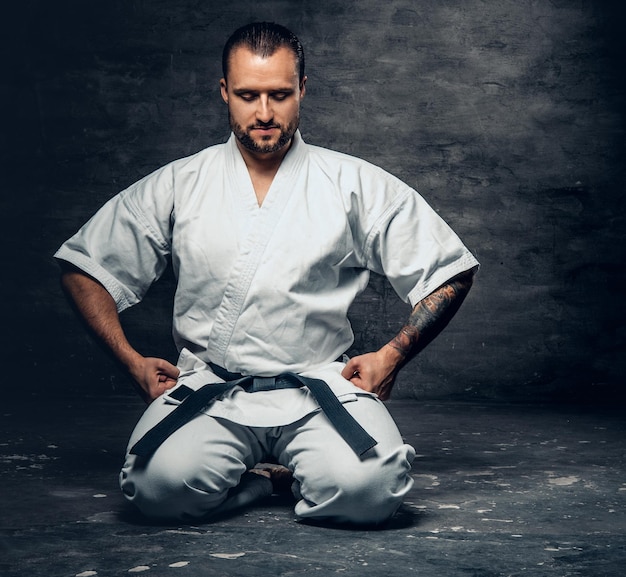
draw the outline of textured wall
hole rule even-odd
[[[478,397],[513,400],[620,398],[624,372],[624,115],[625,93],[622,31],[618,29],[622,10],[607,2],[482,0],[360,0],[210,2],[175,0],[93,2],[25,0],[6,10],[3,53],[4,73],[0,80],[4,126],[1,133],[4,270],[0,283],[4,323],[2,355],[23,389],[37,392],[129,390],[123,376],[84,333],[58,289],[57,270],[50,254],[109,197],[156,167],[228,137],[226,114],[218,92],[220,46],[235,27],[255,19],[276,20],[294,29],[305,45],[309,80],[301,130],[307,141],[361,156],[389,170],[418,189],[462,237],[484,265],[472,294],[447,331],[402,375],[396,396]],[[357,351],[369,350],[389,340],[409,312],[381,278],[375,278],[352,312]],[[143,353],[175,357],[169,339],[172,278],[163,279],[146,301],[123,316],[132,340]]]

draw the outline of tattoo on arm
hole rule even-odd
[[[405,359],[413,349],[418,339],[419,334],[417,329],[410,325],[405,325],[401,330],[389,343],[389,345],[399,352]]]
[[[473,271],[469,271],[450,280],[421,301],[415,306],[407,322],[396,336],[390,341],[389,345],[399,352],[407,362],[414,356],[435,338],[448,323],[460,307],[471,287],[473,275]]]

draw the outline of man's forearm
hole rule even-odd
[[[399,366],[403,366],[429,344],[445,327],[457,312],[472,286],[475,269],[459,274],[434,291],[415,306],[407,322],[396,336],[387,344],[399,354],[398,362]]]
[[[377,394],[382,401],[389,398],[399,370],[439,334],[458,310],[471,287],[475,268],[453,278],[434,291],[415,306],[407,322],[392,340],[375,352],[356,356],[348,361],[341,374],[359,388]]]
[[[108,350],[128,371],[138,392],[146,402],[150,402],[175,385],[180,371],[167,360],[153,357],[144,357],[133,348],[127,340],[120,321],[115,301],[102,285],[82,272],[69,268],[62,274],[62,284],[91,331],[102,341]]]
[[[104,344],[117,360],[129,370],[139,360],[140,356],[127,341],[119,319],[115,302],[106,289],[95,280],[81,272],[73,269],[67,269],[62,276],[62,285],[66,293],[70,296],[78,311],[90,329]]]

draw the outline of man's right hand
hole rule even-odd
[[[108,292],[100,283],[83,272],[70,265],[66,265],[63,270],[62,279],[63,288],[75,304],[79,312],[89,327],[120,363],[126,368],[137,385],[138,392],[148,404],[176,384],[180,372],[178,368],[163,359],[143,356],[132,347],[127,339],[120,322],[115,301]]]
[[[130,374],[138,386],[138,391],[144,400],[148,404],[176,385],[180,370],[175,366],[163,359],[151,357],[140,357],[129,369]]]

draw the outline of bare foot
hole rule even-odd
[[[285,467],[277,464],[261,463],[249,471],[270,479],[272,483],[274,492],[279,493],[290,492],[293,481],[293,477],[291,471]]]

